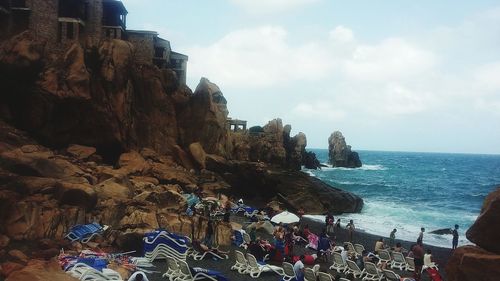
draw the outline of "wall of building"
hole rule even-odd
[[[58,0],[27,0],[27,6],[31,9],[30,24],[30,28],[33,32],[37,39],[47,40],[49,46],[57,44],[58,24]]]
[[[137,62],[145,64],[151,64],[153,60],[154,52],[154,33],[136,33],[128,32],[128,40],[134,45],[135,49],[135,57]]]
[[[102,32],[103,32],[102,26],[103,8],[102,0],[87,0],[86,2],[88,7],[87,12],[87,19],[85,27],[86,42],[85,42],[87,46],[97,46],[99,42],[103,36]]]

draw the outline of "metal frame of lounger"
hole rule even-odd
[[[188,254],[184,253],[180,253],[175,250],[174,249],[163,244],[159,244],[152,252],[146,252],[144,256],[151,261],[153,261],[157,259],[165,259],[169,256],[179,260],[186,260]]]
[[[223,256],[218,254],[211,249],[201,252],[197,249],[193,248],[193,252],[190,256],[195,260],[198,261],[203,259],[207,254],[211,254],[212,256],[217,258],[220,259],[228,259],[229,257],[225,254],[223,254]]]
[[[333,252],[333,264],[328,268],[335,271],[339,273],[343,273],[347,270],[348,266],[347,265],[342,258],[341,254],[337,253],[338,252]]]
[[[409,271],[413,272],[415,269],[415,267],[414,258],[410,257],[406,257],[405,259],[406,263],[406,270]]]
[[[80,225],[76,225],[71,228],[69,233],[64,237],[68,239],[72,242],[77,241],[79,241],[85,244],[89,242],[94,236],[98,235],[104,231],[103,227],[96,223],[90,223],[92,224]]]
[[[389,270],[383,270],[384,277],[385,277],[387,281],[400,281],[400,279],[401,277],[393,271]]]
[[[312,268],[304,268],[304,281],[316,281],[316,275]]]
[[[333,279],[331,275],[327,273],[323,272],[318,272],[318,277],[319,281],[333,281]]]
[[[384,262],[388,265],[386,266],[391,266],[392,259],[391,256],[387,250],[379,250],[378,253],[377,258],[378,256],[379,260],[377,264],[378,265],[382,264]]]
[[[254,216],[254,215],[258,215],[259,213],[260,212],[256,209],[254,209],[250,214],[246,209],[244,215],[244,216],[248,218],[250,218]]]
[[[266,264],[259,264],[256,259],[252,254],[247,253],[248,268],[248,272],[251,277],[254,278],[258,278],[262,272],[271,272],[271,271],[281,276],[284,276],[283,269],[279,267]]]
[[[154,245],[157,241],[158,243],[152,251],[148,251],[145,249],[145,257],[152,261],[156,259],[165,258],[168,256],[171,256],[177,259],[185,260],[188,254],[190,248],[186,243],[191,240],[184,236],[181,236],[169,233],[165,231],[160,231],[155,234],[153,239],[147,236],[143,238],[145,244],[145,248]],[[177,249],[184,250],[181,252]],[[174,243],[170,245],[166,243]]]
[[[346,261],[348,268],[346,272],[346,274],[352,273],[356,279],[357,278],[361,277],[364,275],[365,271],[364,269],[362,270],[360,269],[356,263],[350,260],[346,260]]]
[[[176,259],[172,257],[167,257],[166,260],[167,266],[167,270],[162,276],[162,277],[167,278],[171,281],[174,281],[181,273],[179,265]]]
[[[188,265],[185,261],[179,260],[177,262],[179,266],[180,271],[180,275],[173,280],[176,281],[194,281],[204,279],[209,279],[213,281],[217,281],[218,280],[214,277],[209,275],[203,272],[198,272],[193,276],[191,271]]]
[[[340,278],[339,281],[351,281],[348,279],[344,278]]]
[[[251,243],[251,238],[249,234],[245,232],[244,232],[242,236],[243,236],[243,239],[244,243],[249,244]]]
[[[402,253],[398,252],[392,252],[392,255],[391,268],[396,268],[400,270],[406,270],[406,262],[405,258]]]
[[[366,275],[361,279],[364,281],[379,281],[383,279],[383,275],[380,272],[375,264],[370,262],[365,262],[364,265],[365,273]]]
[[[80,278],[86,271],[90,270],[94,270],[94,268],[86,264],[82,263],[77,263],[72,266],[66,269],[66,273],[67,273],[76,278]]]
[[[359,244],[354,244],[354,249],[356,253],[358,256],[362,256],[362,254],[365,249],[365,247],[363,245]]]
[[[282,280],[285,281],[295,280],[295,273],[293,267],[293,265],[287,262],[283,262],[282,266],[284,274]]]
[[[244,254],[241,251],[235,250],[235,258],[236,262],[231,268],[231,270],[236,270],[241,274],[247,274],[248,272],[248,263],[246,259]]]

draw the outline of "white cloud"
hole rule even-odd
[[[232,3],[240,7],[250,14],[258,14],[256,15],[265,14],[271,14],[283,12],[292,10],[308,5],[316,3],[323,0],[228,0]]]
[[[330,39],[335,43],[348,43],[353,41],[354,40],[354,36],[352,30],[341,25],[336,27],[331,31],[330,32]]]
[[[302,102],[296,105],[292,110],[292,114],[296,116],[296,117],[314,120],[339,121],[345,117],[346,113],[336,106],[328,102],[322,101],[317,101],[313,102]]]
[[[500,91],[500,61],[497,61],[480,66],[475,72],[474,74],[476,81],[479,85],[478,86],[482,87],[494,93]]]

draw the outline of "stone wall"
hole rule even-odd
[[[97,46],[102,36],[102,27],[103,7],[102,0],[89,0],[88,3],[88,12],[87,10],[88,17],[86,21],[85,31],[86,39],[86,46]]]
[[[47,40],[48,46],[55,45],[57,41],[58,27],[58,0],[46,0],[42,1],[38,0],[30,0],[26,2],[29,8],[31,8],[30,27],[34,34],[37,39]]]
[[[128,41],[134,45],[135,49],[135,60],[140,63],[147,64],[151,64],[153,60],[154,52],[154,39],[155,33],[137,32],[128,32]]]

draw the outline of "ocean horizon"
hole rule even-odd
[[[415,242],[421,227],[425,228],[424,244],[451,248],[452,236],[428,234],[433,230],[451,228],[457,223],[460,227],[459,232],[460,236],[459,245],[472,244],[465,238],[465,233],[478,217],[484,198],[500,184],[500,154],[482,154],[426,152],[377,151],[358,150],[363,166],[355,169],[345,168],[332,168],[328,163],[328,149],[310,149],[317,157],[320,162],[329,166],[320,170],[302,170],[331,185],[356,194],[362,197],[365,204],[360,214],[343,214],[335,218],[341,218],[343,227],[349,219],[353,219],[357,229],[387,238],[394,227],[397,231],[396,238]],[[314,216],[317,220],[322,220],[323,216]]]

